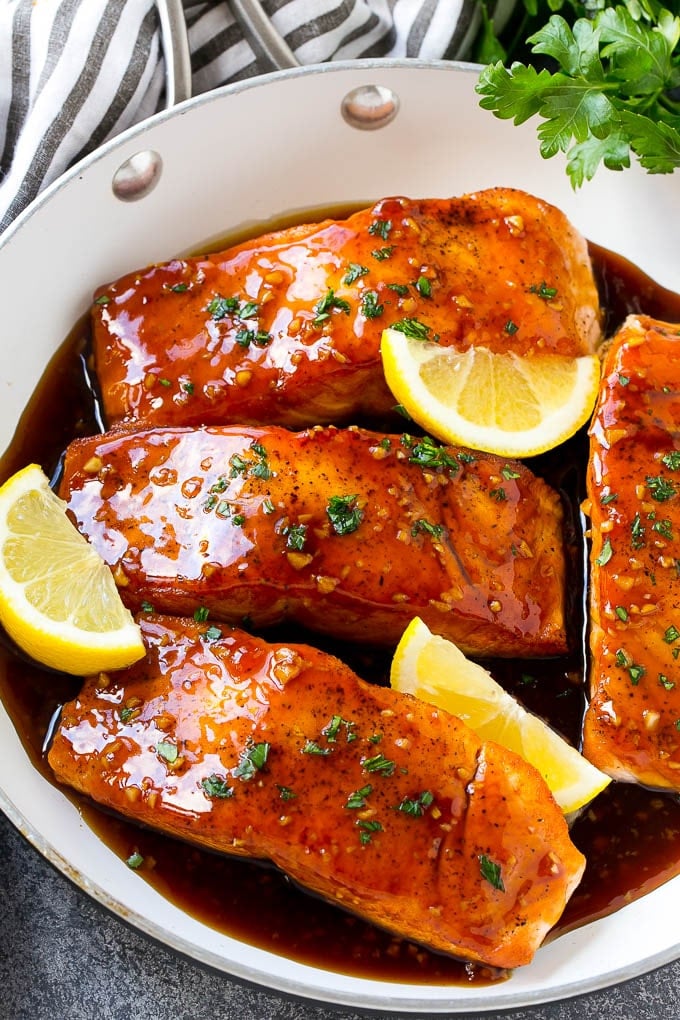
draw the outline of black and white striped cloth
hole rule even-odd
[[[165,71],[155,0],[0,0],[0,232],[47,186],[76,161],[113,136],[164,106]],[[264,0],[262,6],[301,64],[369,57],[400,57],[447,58],[460,43],[460,0]],[[194,95],[263,72],[226,0],[183,0],[191,50]]]

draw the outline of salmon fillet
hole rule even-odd
[[[383,379],[379,347],[382,329],[393,325],[462,349],[476,344],[500,353],[510,347],[519,354],[545,350],[573,356],[591,353],[600,336],[598,297],[585,241],[558,209],[522,191],[497,188],[450,199],[388,198],[343,220],[330,220],[279,230],[212,255],[174,260],[128,274],[96,291],[92,314],[94,358],[107,426],[133,421],[156,425],[241,424],[280,424],[297,427],[369,416],[374,421],[392,412],[394,401]]]
[[[680,508],[680,325],[660,322],[645,316],[630,316],[613,339],[605,355],[603,383],[592,426],[588,492],[592,532],[590,609],[591,613],[591,699],[585,718],[584,753],[593,763],[616,779],[680,791]]]
[[[418,614],[434,632],[455,640],[466,652],[502,656],[550,655],[565,651],[564,592],[565,564],[561,533],[562,511],[558,495],[524,466],[497,457],[439,446],[429,439],[383,434],[352,428],[320,427],[296,434],[280,428],[208,427],[196,430],[171,428],[128,433],[121,431],[74,441],[67,450],[61,492],[79,529],[113,568],[125,603],[137,610],[147,601],[159,611],[188,616],[201,604],[222,620],[264,626],[289,618],[337,637],[383,645],[396,644],[409,621]]]
[[[580,880],[585,860],[569,839],[566,823],[539,773],[519,757],[494,743],[482,743],[463,722],[407,695],[365,683],[340,661],[308,646],[267,643],[244,633],[179,619],[152,617],[141,621],[148,657],[125,672],[89,678],[78,698],[65,706],[48,758],[58,780],[135,821],[217,851],[272,861],[309,890],[399,935],[450,954],[508,969],[528,963]]]

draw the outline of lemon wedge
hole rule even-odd
[[[144,656],[141,632],[122,602],[110,569],[72,524],[65,512],[66,504],[53,493],[40,466],[30,465],[12,476],[0,489],[0,622],[17,645],[38,662],[70,674],[81,675],[122,668]]]
[[[600,379],[600,363],[597,356],[568,357],[551,353],[527,356],[510,353],[499,354],[482,347],[472,347],[464,352],[408,337],[395,329],[387,329],[382,333],[381,350],[384,373],[389,389],[415,422],[442,441],[510,457],[531,457],[553,448],[572,436],[590,417],[598,394]]]
[[[485,669],[469,660],[453,643],[432,633],[421,619],[415,618],[406,629],[395,652],[391,668],[391,685],[395,690],[415,696],[455,715],[471,727],[481,739],[494,741],[517,753],[535,767],[545,780],[559,806],[565,814],[571,814],[589,802],[609,784],[611,778],[599,771],[572,746],[540,719],[527,711],[493,679]]]

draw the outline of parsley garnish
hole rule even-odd
[[[326,756],[332,753],[332,749],[327,747],[322,747],[315,741],[308,739],[302,749],[302,753],[317,756]]]
[[[670,644],[677,640],[680,636],[680,632],[674,625],[670,625],[666,630],[664,634],[664,641]]]
[[[490,490],[490,497],[499,502],[506,501],[507,499],[507,495],[504,488],[500,487]]]
[[[623,622],[628,622],[629,614],[625,607],[621,606],[616,606],[615,610],[617,617]]]
[[[652,498],[658,502],[664,502],[670,500],[676,493],[675,483],[666,479],[662,476],[646,476],[646,483]]]
[[[659,684],[669,691],[675,688],[675,681],[670,681],[666,675],[659,673],[658,678]]]
[[[365,758],[361,760],[362,767],[367,771],[372,773],[376,772],[388,777],[393,774],[395,767],[394,761],[388,759],[381,753],[370,758]]]
[[[366,845],[370,844],[373,834],[383,830],[382,824],[376,820],[360,820],[355,824],[362,830],[359,837],[362,845]]]
[[[672,540],[673,536],[672,529],[672,522],[667,519],[661,519],[663,520],[655,521],[652,525],[652,530],[658,533],[663,537]]]
[[[508,480],[512,480],[517,479],[521,477],[520,472],[506,464],[501,470],[501,473],[504,479]]]
[[[205,631],[204,636],[209,641],[219,640],[222,636],[222,632],[217,626],[211,626]]]
[[[437,540],[442,536],[444,529],[442,525],[435,525],[423,518],[419,518],[414,523],[411,529],[411,535],[414,537],[421,533],[426,533]]]
[[[239,306],[238,298],[232,297],[226,298],[217,294],[208,304],[207,309],[211,316],[215,320],[220,320],[229,314],[237,311]]]
[[[346,285],[350,285],[360,278],[366,275],[369,271],[367,267],[359,264],[350,262],[346,273],[342,282]]]
[[[544,280],[540,285],[531,285],[529,288],[529,292],[538,296],[542,299],[548,301],[554,299],[558,293],[556,288],[548,286]]]
[[[378,261],[382,261],[386,260],[390,258],[394,250],[394,246],[387,246],[379,249],[372,250],[371,255]]]
[[[384,305],[379,302],[377,292],[369,290],[364,292],[362,297],[361,310],[366,319],[371,319],[379,317],[384,311]]]
[[[208,797],[220,799],[225,799],[233,796],[234,790],[227,783],[225,778],[214,774],[201,780],[201,786]]]
[[[402,444],[410,449],[409,462],[424,468],[448,467],[456,471],[460,468],[458,463],[445,447],[440,446],[428,435],[415,442],[411,436],[404,435],[401,440]]]
[[[145,613],[154,613],[154,607],[151,603],[147,601],[143,601],[141,604],[141,611]]]
[[[297,551],[302,551],[305,545],[307,533],[307,525],[303,524],[289,526],[284,532],[286,536],[286,544],[288,548]]]
[[[179,754],[178,749],[176,744],[168,740],[160,740],[156,746],[156,750],[157,754],[170,764],[176,763]]]
[[[125,707],[120,710],[120,718],[121,722],[126,723],[132,719],[137,711],[137,708]]]
[[[500,891],[505,891],[501,873],[501,866],[492,860],[485,854],[480,854],[478,857],[480,867],[480,871],[482,878],[489,882],[494,888]]]
[[[519,327],[514,321],[508,320],[504,327],[504,332],[509,335],[514,335],[518,331]]]
[[[424,297],[429,298],[431,297],[431,281],[426,277],[421,275],[414,285],[419,294]]]
[[[369,234],[373,236],[378,236],[385,241],[387,240],[392,229],[392,221],[388,220],[376,219],[370,224],[368,230]]]
[[[143,864],[144,860],[143,856],[140,852],[136,850],[126,859],[126,865],[133,870],[137,870]]]
[[[347,809],[357,810],[365,807],[367,803],[366,799],[372,792],[372,785],[368,784],[350,794],[345,805]]]
[[[289,787],[284,785],[276,784],[276,786],[279,791],[280,799],[286,801],[297,798],[297,794]]]
[[[431,328],[417,319],[406,317],[392,324],[392,328],[402,333],[410,339],[416,339],[425,341],[429,339]]]
[[[643,547],[644,541],[645,528],[642,522],[639,512],[636,512],[635,516],[631,524],[631,544],[633,549],[637,550]]]
[[[434,795],[429,791],[424,791],[414,798],[409,798],[405,797],[398,806],[397,810],[413,817],[421,817],[434,801]]]
[[[603,544],[602,549],[599,555],[595,560],[595,563],[599,566],[604,566],[611,560],[613,553],[612,545],[608,537]]]
[[[490,53],[495,62],[484,69],[477,85],[482,107],[518,124],[538,115],[541,153],[546,159],[562,151],[567,157],[567,172],[574,188],[593,177],[601,162],[614,171],[629,167],[632,154],[649,173],[668,173],[680,165],[680,117],[672,89],[677,85],[678,37],[674,15],[678,12],[674,5],[626,3],[604,0],[600,3],[560,7],[565,16],[555,14],[527,40],[519,33],[519,45],[526,43],[541,62],[534,68],[497,48]],[[546,15],[557,5],[550,3],[540,5]]]
[[[662,459],[663,464],[671,470],[676,470],[680,469],[680,451],[673,450],[663,456]]]
[[[409,289],[408,285],[395,283],[387,284],[388,289],[392,290],[399,296],[404,297],[409,293]]]
[[[350,314],[351,307],[348,301],[336,297],[333,289],[329,288],[324,296],[317,304],[314,308],[316,315],[312,323],[316,326],[320,325],[329,319],[331,310],[336,309],[342,311],[346,314]]]
[[[251,780],[257,772],[264,769],[267,763],[271,746],[268,742],[259,742],[248,747],[241,755],[239,759],[239,764],[233,769],[231,774],[235,778],[240,778],[245,781]]]
[[[364,513],[357,504],[357,495],[331,496],[326,507],[326,512],[334,532],[339,535],[349,534],[357,530],[363,519]]]

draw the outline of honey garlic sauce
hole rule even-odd
[[[213,927],[245,941],[310,964],[358,975],[420,983],[482,983],[503,979],[504,973],[461,963],[400,940],[305,893],[274,869],[201,850],[109,816],[64,790],[77,803],[87,823],[126,861],[136,850],[145,860],[138,874],[180,907]],[[606,915],[680,873],[680,805],[676,797],[614,782],[574,823],[571,836],[588,861],[586,872],[553,935]],[[27,410],[2,465],[3,478],[30,461],[41,462],[48,473],[57,470],[62,449],[71,437],[97,432],[92,396],[84,380],[81,360],[86,334],[81,323],[53,360]],[[561,659],[485,663],[504,686],[573,741],[578,742],[585,699],[580,644],[582,613],[579,542],[575,527],[571,537],[574,568],[570,620],[575,652]],[[80,680],[43,671],[6,650],[0,652],[0,695],[34,764],[48,781],[54,781],[42,753],[50,721],[59,705],[78,694]],[[595,246],[591,248],[610,333],[628,312],[642,311],[669,321],[680,321],[680,297],[662,289],[625,261]],[[562,491],[573,523],[577,522],[586,447],[582,436],[530,466]],[[361,675],[384,681],[388,668],[388,655],[375,655],[358,646],[335,646],[336,651]],[[300,639],[287,626],[284,640]]]

